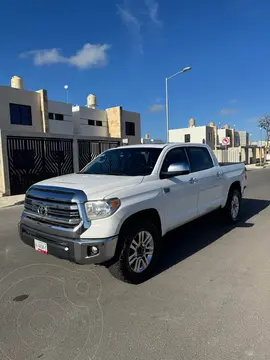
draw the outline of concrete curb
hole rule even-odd
[[[23,195],[5,196],[0,198],[0,209],[3,208],[5,208],[13,206],[18,206],[23,204],[24,202],[25,194],[21,194]]]

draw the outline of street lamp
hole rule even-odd
[[[168,100],[168,80],[172,78],[181,73],[187,72],[187,71],[191,70],[191,67],[185,67],[180,71],[170,76],[165,78],[166,97],[166,126],[167,138],[167,142],[169,142],[169,117]]]
[[[260,126],[260,168],[262,164],[262,129]]]

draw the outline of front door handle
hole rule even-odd
[[[223,174],[221,173],[223,172],[217,172],[216,176],[218,177],[216,178],[221,178]]]
[[[192,184],[196,183],[199,181],[197,179],[192,177],[191,179],[190,177],[189,183]]]
[[[170,188],[164,188],[164,193],[166,194],[170,192]]]

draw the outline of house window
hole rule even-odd
[[[133,122],[125,122],[125,131],[127,136],[135,136],[135,123]]]
[[[53,120],[54,118],[54,114],[49,112],[48,115],[49,119]]]
[[[96,126],[102,126],[102,121],[96,121]]]
[[[58,120],[63,121],[64,119],[64,115],[63,114],[59,114],[55,113],[54,116],[55,114],[55,120]]]
[[[93,126],[95,125],[95,121],[90,119],[88,121],[88,125]]]
[[[185,143],[190,143],[190,134],[185,134],[184,139]]]
[[[22,105],[10,103],[10,118],[11,124],[23,125],[27,125],[31,126],[32,124],[32,119],[31,106],[26,105]]]

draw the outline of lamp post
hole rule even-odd
[[[65,85],[64,88],[66,91],[66,101],[68,104],[68,85]]]
[[[170,76],[165,78],[165,82],[166,96],[166,106],[165,104],[166,110],[166,128],[167,138],[167,142],[169,142],[169,116],[168,99],[168,80],[178,75],[179,74],[186,72],[192,69],[190,68],[192,67],[185,67],[180,71]]]
[[[260,168],[262,164],[262,129],[260,126]]]

